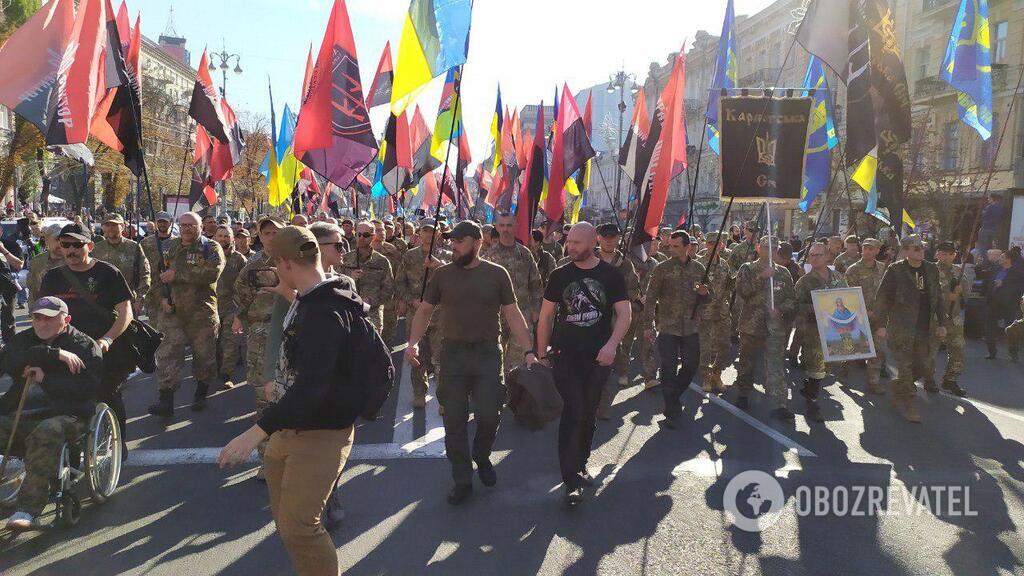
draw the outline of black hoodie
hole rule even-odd
[[[364,315],[363,302],[352,292],[345,290],[345,284],[341,278],[330,278],[306,294],[299,296],[293,319],[285,328],[282,347],[287,368],[284,377],[289,384],[284,395],[278,402],[267,406],[257,424],[269,435],[282,429],[301,430],[344,429],[353,425],[367,401],[367,388],[353,381],[351,364],[355,359],[352,354],[352,332],[355,321]]]

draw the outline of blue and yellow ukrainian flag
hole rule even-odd
[[[814,89],[811,120],[805,158],[804,184],[801,191],[800,210],[807,212],[817,195],[829,186],[830,174],[830,152],[838,143],[834,122],[834,116],[831,95],[820,58],[811,56],[803,87],[809,89]],[[805,95],[811,94],[808,90]]]
[[[722,89],[729,89],[736,88],[738,84],[738,54],[737,41],[734,31],[734,23],[735,17],[733,0],[729,0],[726,11],[721,36],[719,42],[719,50],[710,91],[708,108],[706,112],[707,123],[707,136],[709,145],[713,152],[720,155],[720,135],[717,127],[719,107],[718,103]]]
[[[941,78],[958,91],[958,107],[961,120],[976,130],[983,140],[988,140],[992,133],[992,75],[988,12],[987,0],[962,0],[958,13],[953,25],[941,72]]]
[[[404,22],[394,74],[391,106],[394,114],[399,115],[432,79],[466,62],[471,24],[472,0],[446,0],[442,2],[431,0],[411,0]]]

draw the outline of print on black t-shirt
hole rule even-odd
[[[543,298],[558,305],[551,346],[558,350],[593,354],[603,346],[611,335],[613,328],[612,323],[614,304],[627,300],[625,281],[620,270],[602,261],[592,269],[582,269],[572,263],[557,269],[552,273]]]
[[[565,308],[564,321],[582,327],[592,326],[601,320],[603,312],[607,307],[607,298],[603,287],[596,279],[585,277],[570,283],[563,291],[562,298]]]
[[[82,272],[75,272],[64,266],[53,269],[47,272],[42,280],[40,293],[45,296],[54,296],[67,302],[72,325],[94,339],[98,339],[109,331],[115,320],[116,316],[112,309],[121,302],[132,300],[132,293],[120,271],[108,263],[97,260],[89,270]],[[79,293],[78,289],[70,282],[62,270],[74,277],[79,285],[89,292],[89,298]]]

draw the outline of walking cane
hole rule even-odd
[[[27,396],[27,392],[31,384],[26,377],[26,381],[20,396],[9,438],[3,454],[3,458],[0,462],[0,487],[4,482],[4,477],[12,448],[22,412]]]

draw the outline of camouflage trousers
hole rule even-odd
[[[645,332],[653,326],[649,323],[644,323],[638,312],[634,311],[630,325],[620,345],[615,361],[615,372],[620,376],[630,377],[629,366],[635,341],[637,350],[642,366],[642,376],[647,380],[656,379],[658,366],[655,356],[655,346],[646,336]]]
[[[915,382],[918,377],[932,378],[934,370],[934,366],[928,364],[933,357],[931,336],[926,334],[918,334],[908,336],[890,337],[890,350],[893,354],[899,376],[890,383],[894,400],[908,400],[916,396],[916,389]]]
[[[868,359],[866,362],[866,379],[868,386],[877,387],[880,382],[880,373],[881,369],[886,363],[887,356],[885,350],[886,339],[881,338],[877,334],[873,335],[876,354],[875,358]]]
[[[170,314],[160,311],[159,329],[164,333],[164,339],[157,352],[157,381],[161,391],[176,391],[181,384],[186,344],[191,347],[193,354],[193,375],[196,381],[209,385],[215,381],[218,375],[216,354],[218,329],[218,318],[213,315],[184,318],[180,311]]]
[[[525,362],[524,354],[530,348],[524,348],[520,346],[512,335],[511,330],[502,316],[501,321],[501,342],[503,353],[503,363],[504,375]],[[528,318],[526,322],[528,332],[533,336],[533,327]]]
[[[948,357],[943,378],[944,382],[956,381],[963,371],[965,345],[965,337],[962,322],[957,318],[955,322],[951,322],[946,325],[947,336],[941,342],[945,344]],[[934,369],[938,346],[931,346],[930,351],[930,360],[927,366]]]
[[[72,416],[56,416],[43,419],[33,415],[24,415],[19,422],[14,443],[16,453],[21,453],[25,464],[26,474],[18,495],[15,509],[36,516],[42,513],[49,500],[50,481],[56,479],[62,447],[66,442],[73,441],[85,432],[85,426],[79,419]],[[10,437],[14,420],[13,415],[0,416],[0,446],[5,447]]]
[[[368,319],[373,326],[380,332],[383,338],[383,329],[384,323],[383,306],[380,305],[376,305],[371,307],[368,313]],[[386,338],[384,342],[388,343]]]
[[[753,389],[753,383],[758,360],[764,363],[766,367],[765,388],[774,408],[784,406],[788,403],[788,387],[785,377],[784,357],[785,349],[785,336],[782,329],[770,329],[768,335],[753,335],[740,332],[739,353],[736,382],[740,396],[748,396]]]
[[[255,400],[257,421],[261,416],[263,412],[270,402],[265,389],[265,384],[269,380],[264,374],[264,359],[267,353],[267,343],[269,327],[269,323],[252,323],[247,327],[246,338],[246,381],[253,389]],[[262,464],[267,445],[266,439],[257,446],[257,452]],[[262,467],[257,474],[262,478]]]
[[[398,319],[396,306],[396,302],[393,300],[383,306],[381,336],[386,344],[392,345],[396,330]]]
[[[419,354],[420,366],[411,369],[410,376],[414,397],[420,394],[425,394],[428,388],[428,374],[432,372],[438,379],[440,375],[440,362],[442,343],[442,330],[433,321],[429,326],[419,345]]]
[[[787,356],[791,358],[796,358],[801,351],[801,349],[804,343],[805,334],[804,323],[802,319],[798,318],[794,321],[792,330],[786,330],[788,338],[790,331],[792,331],[792,340],[788,348]]]
[[[235,314],[230,312],[219,319],[220,325],[218,342],[219,374],[226,379],[231,379],[235,368],[239,360],[243,341],[241,336],[234,334],[232,330],[232,326]]]
[[[703,369],[721,372],[732,363],[732,347],[730,335],[731,320],[728,314],[716,318],[704,319],[700,321],[698,331],[700,335],[701,348],[700,353],[700,364]]]

